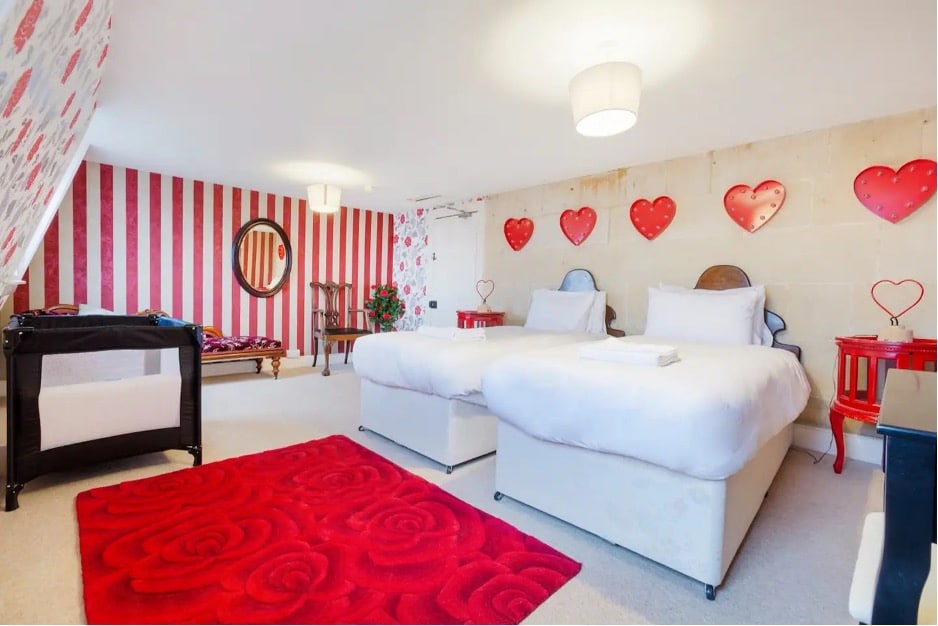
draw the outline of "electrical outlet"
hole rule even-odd
[[[437,307],[437,301],[435,300],[430,300],[429,303],[429,308],[434,309],[438,308]]]

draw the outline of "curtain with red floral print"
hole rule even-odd
[[[421,325],[426,314],[427,278],[428,221],[429,209],[418,208],[412,211],[395,215],[395,223],[393,243],[393,280],[397,283],[399,296],[405,303],[404,315],[395,326],[400,330],[414,330]]]

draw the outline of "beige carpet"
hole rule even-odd
[[[874,466],[849,460],[842,476],[833,475],[830,455],[816,466],[805,452],[791,450],[714,602],[705,600],[702,584],[510,499],[493,501],[494,455],[459,468],[447,476],[440,466],[376,435],[357,432],[359,382],[350,365],[334,364],[332,377],[324,378],[305,359],[288,360],[276,382],[266,369],[262,374],[212,375],[219,370],[245,369],[245,365],[216,365],[206,371],[203,388],[203,441],[205,462],[287,445],[337,433],[345,434],[396,463],[440,485],[461,498],[534,535],[583,563],[582,572],[527,618],[526,623],[590,624],[623,623],[774,623],[854,623],[847,610],[847,598],[864,512],[880,498],[881,475]],[[20,510],[0,514],[0,623],[84,623],[74,498],[82,490],[188,467],[192,458],[184,452],[173,450],[31,480],[20,495]]]

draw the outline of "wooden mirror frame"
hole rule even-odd
[[[292,267],[292,248],[288,236],[282,227],[274,221],[266,218],[257,218],[247,222],[237,231],[232,247],[232,268],[236,278],[243,289],[253,296],[264,298],[273,296],[280,291],[290,275]],[[285,252],[285,263],[282,275],[273,286],[266,290],[261,290],[251,284],[244,275],[239,260],[239,251],[244,240],[252,229],[260,225],[264,225],[275,231],[282,241]]]

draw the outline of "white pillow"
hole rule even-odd
[[[586,332],[592,334],[603,335],[607,334],[605,319],[605,314],[607,298],[606,292],[597,290],[594,294],[593,304],[588,314]]]
[[[109,310],[88,304],[78,304],[78,315],[117,315],[114,311]]]
[[[531,303],[524,326],[528,328],[548,331],[567,332],[586,332],[589,314],[594,302],[595,292],[572,292],[544,289],[536,289],[532,294]]]
[[[765,290],[764,285],[754,285],[749,287],[735,288],[720,290],[692,289],[680,286],[661,283],[659,286],[662,290],[695,294],[731,294],[745,292],[753,292],[757,294],[756,310],[753,316],[753,323],[751,344],[771,346],[775,340],[765,321]]]
[[[698,290],[694,293],[664,290],[654,287],[648,287],[648,308],[644,335],[682,341],[717,344],[740,345],[750,345],[752,341],[753,318],[757,307],[757,294],[753,291],[742,291],[735,293],[723,293]]]

